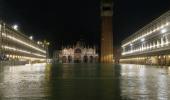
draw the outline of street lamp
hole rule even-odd
[[[16,25],[14,25],[11,27],[15,30],[18,30],[18,25],[14,24]]]
[[[49,42],[45,40],[44,39],[44,43],[43,43],[45,47],[46,51],[46,63],[49,61],[47,61],[49,57],[49,52],[48,48],[50,44],[50,42]]]
[[[40,45],[40,41],[36,41],[38,42],[36,43]]]
[[[141,42],[144,42],[145,40],[145,38],[143,38],[142,37]]]
[[[162,33],[166,33],[168,31],[166,29],[162,29],[161,32]]]
[[[33,40],[33,36],[30,36],[29,39],[32,40]]]

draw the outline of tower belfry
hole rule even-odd
[[[100,57],[101,55],[100,59],[101,63],[113,63],[113,35],[112,24],[113,8],[113,1],[111,0],[101,0],[101,53]]]

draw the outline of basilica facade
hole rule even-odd
[[[63,63],[97,63],[99,58],[99,56],[97,52],[96,51],[96,47],[88,47],[90,46],[86,47],[84,46],[79,42],[78,41],[74,47],[74,45],[67,47],[62,48],[61,50],[57,51],[56,56],[56,57],[58,61],[58,62]]]

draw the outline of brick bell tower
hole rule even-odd
[[[100,62],[103,63],[113,63],[113,35],[112,24],[113,8],[113,1],[111,0],[101,0],[101,49]]]

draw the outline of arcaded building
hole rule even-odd
[[[41,61],[45,61],[47,57],[47,52],[48,46],[45,44],[44,43],[35,41],[28,36],[27,36],[23,33],[13,27],[10,26],[3,22],[0,22],[0,60],[1,62],[8,61],[18,61],[31,62],[36,61],[40,62]]]
[[[122,63],[132,63],[143,64],[162,65],[170,65],[170,11],[167,12],[156,19],[141,29],[124,40],[123,39],[122,46],[122,57],[120,61]]]
[[[54,59],[57,59],[58,62],[63,63],[94,63],[98,62],[99,56],[98,54],[95,45],[94,47],[84,46],[81,42],[77,42],[76,45],[66,46],[68,47],[63,47],[62,50],[55,51],[57,52],[55,53],[54,54]]]

